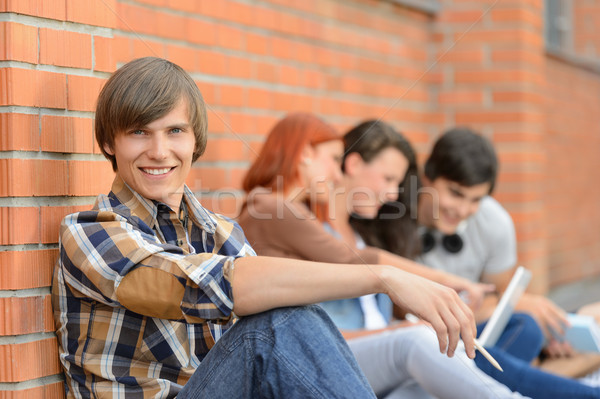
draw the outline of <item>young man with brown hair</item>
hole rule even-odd
[[[339,332],[320,308],[306,305],[328,300],[383,292],[431,324],[437,334],[441,350],[452,356],[461,335],[470,356],[474,357],[474,320],[471,312],[453,290],[389,266],[329,264],[255,256],[237,223],[204,209],[184,183],[192,164],[206,148],[206,117],[202,96],[190,76],[178,66],[159,58],[142,58],[126,64],[112,75],[99,96],[96,117],[96,137],[100,147],[117,173],[110,194],[98,196],[93,210],[69,215],[62,221],[59,246],[60,256],[53,280],[53,302],[60,352],[69,397],[210,398],[252,397],[321,398],[374,397],[372,392]]]

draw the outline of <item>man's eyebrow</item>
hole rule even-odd
[[[182,122],[180,123],[175,123],[171,125],[168,126],[169,129],[178,128],[188,128],[192,125],[190,123]]]

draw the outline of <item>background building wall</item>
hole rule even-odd
[[[440,0],[438,13],[402,6],[403,1],[359,0],[343,2],[331,0],[196,1],[176,0],[0,0],[0,305],[5,312],[0,313],[0,398],[60,398],[63,394],[50,302],[51,273],[57,256],[58,224],[65,214],[88,208],[98,193],[108,191],[114,175],[93,140],[93,114],[96,97],[106,78],[123,63],[141,56],[165,57],[182,66],[194,77],[208,104],[209,144],[205,156],[196,163],[188,183],[208,208],[235,217],[242,198],[241,179],[273,123],[289,111],[314,112],[343,130],[366,118],[382,118],[404,132],[417,148],[422,160],[439,132],[456,124],[470,125],[495,141],[502,165],[496,196],[515,218],[519,243],[519,261],[535,271],[533,290],[543,292],[554,286],[600,275],[599,192],[591,179],[599,164],[600,116],[600,74],[546,54],[544,43],[544,9],[542,0]],[[589,55],[594,34],[577,39]],[[599,1],[586,1],[588,7],[598,7]]]

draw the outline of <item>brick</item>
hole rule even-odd
[[[115,34],[113,40],[112,47],[113,47],[112,51],[114,59],[115,65],[123,64],[133,59],[133,39]],[[116,71],[116,68],[112,69]]]
[[[456,23],[471,24],[476,22],[480,20],[483,16],[483,10],[446,10],[442,12],[436,18],[437,21],[442,24],[449,23],[451,24]]]
[[[46,287],[50,286],[51,282],[54,265],[58,256],[58,249],[50,249],[48,250],[16,251],[6,251],[0,252],[0,290],[13,290]]]
[[[44,296],[14,297],[0,298],[0,308],[5,309],[0,314],[0,336],[29,334],[54,331],[54,325],[52,311],[52,307],[49,294]]]
[[[216,107],[209,107],[207,110],[208,132],[211,133],[226,133],[230,132],[229,123],[229,118],[228,113],[220,109],[216,109]],[[209,140],[208,144],[211,145],[211,140]]]
[[[148,40],[147,39],[141,40],[132,40],[132,59],[150,56],[157,57],[165,57],[166,53],[166,46],[164,43]],[[129,59],[125,61],[130,61]]]
[[[184,32],[186,39],[192,43],[213,46],[217,44],[217,24],[191,17],[185,19],[184,24]]]
[[[482,49],[471,49],[467,50],[457,49],[453,49],[450,51],[443,51],[438,53],[435,60],[439,60],[445,63],[460,63],[480,65],[483,63],[484,58]]]
[[[287,39],[275,36],[270,38],[270,54],[275,57],[286,60],[292,60],[294,57],[294,42]]]
[[[530,26],[533,28],[541,30],[543,26],[543,14],[527,8],[494,8],[490,10],[490,17],[493,22],[498,23],[504,23],[525,24]]]
[[[240,107],[245,105],[245,98],[246,96],[244,88],[237,86],[221,85],[219,88],[219,105],[224,106]]]
[[[42,151],[69,153],[92,153],[94,148],[93,120],[88,118],[66,117],[60,116],[44,115],[42,118],[42,130],[41,143]]]
[[[308,95],[299,94],[285,93],[279,92],[274,94],[274,109],[281,111],[288,112],[300,111],[303,112],[312,112],[314,104],[314,99]]]
[[[301,82],[300,70],[296,67],[284,64],[281,64],[279,68],[279,74],[281,83],[285,85],[294,86],[300,86]]]
[[[245,32],[246,40],[246,51],[253,54],[260,55],[265,55],[269,54],[270,50],[270,38],[264,35],[254,33],[250,32]]]
[[[197,11],[197,6],[196,2],[191,2],[188,0],[167,0],[166,5],[170,8],[191,13],[196,13]]]
[[[269,109],[273,106],[273,94],[271,91],[259,88],[250,87],[248,88],[247,99],[247,106],[252,108]]]
[[[91,77],[70,75],[68,77],[67,106],[69,110],[88,111],[94,112],[95,110],[97,98],[104,83],[105,83],[105,79]]]
[[[255,117],[256,128],[255,135],[263,135],[265,136],[278,121],[280,119],[275,116],[271,115],[260,115]]]
[[[108,193],[110,189],[115,176],[111,166],[110,162],[106,161],[95,162],[91,161],[68,161],[68,173],[69,177],[68,186],[68,191],[70,195],[81,196],[95,196],[101,193]]]
[[[62,371],[59,362],[57,338],[50,338],[38,341],[16,344],[0,345],[0,382],[17,382],[29,380],[57,374]]]
[[[523,49],[494,49],[491,53],[491,60],[496,66],[499,63],[527,63],[534,67],[543,67],[547,58],[537,52],[530,51]]]
[[[302,86],[309,88],[316,89],[321,89],[324,85],[324,79],[325,81],[324,74],[319,70],[315,70],[303,69],[300,70]]]
[[[66,80],[64,74],[14,68],[4,68],[0,70],[0,85],[4,88],[0,93],[0,105],[13,105],[30,106],[62,109],[66,107]]]
[[[38,115],[34,115],[13,113],[0,113],[0,139],[0,151],[35,151],[39,150],[40,146],[39,119]]]
[[[207,82],[197,82],[196,83],[200,90],[205,103],[210,104],[214,104],[217,100],[217,85],[213,83]]]
[[[546,99],[542,94],[538,93],[522,91],[495,91],[492,95],[492,99],[494,103],[511,103],[515,102],[535,104],[541,106],[545,105]]]
[[[212,51],[198,50],[198,70],[203,73],[211,75],[222,75],[226,74],[228,69],[226,56],[218,52]]]
[[[26,389],[10,391],[0,391],[0,399],[36,399],[40,398],[49,399],[65,399],[64,383],[61,381]]]
[[[28,26],[11,22],[0,22],[0,37],[3,37],[0,41],[0,60],[10,60],[26,62],[34,64],[38,62],[38,31],[36,27]]]
[[[240,57],[230,56],[227,61],[228,69],[227,73],[230,77],[246,79],[250,79],[252,74],[253,64],[251,60],[246,57]]]
[[[197,70],[198,60],[197,54],[196,50],[186,46],[172,45],[168,45],[166,49],[167,54],[167,58],[172,62],[182,67],[185,71],[191,72]]]
[[[211,167],[200,166],[192,168],[190,174],[186,180],[186,184],[195,192],[201,192],[218,190],[226,185],[226,173],[224,169]]]
[[[68,21],[90,25],[111,28],[116,28],[117,13],[116,0],[89,0],[85,1],[75,0],[66,0],[66,18]]]
[[[463,32],[455,33],[453,39],[456,41],[460,41],[462,45],[472,44],[477,43],[490,45],[494,46],[500,44],[520,43],[538,49],[543,49],[543,35],[529,30],[525,27],[518,26],[518,28],[506,29],[490,29],[488,30],[474,29],[465,34]]]
[[[40,63],[61,66],[90,69],[92,65],[92,61],[91,36],[87,34],[49,29],[47,28],[40,28]]]
[[[66,14],[65,0],[42,1],[36,0],[4,0],[4,12],[10,12],[58,20],[65,20]]]
[[[46,196],[67,195],[67,188],[66,161],[58,160],[42,160],[0,159],[0,176],[3,178],[0,181],[0,196]]]
[[[483,101],[483,92],[479,91],[459,90],[455,91],[440,92],[439,96],[439,100],[440,104],[445,105],[481,105]]]
[[[467,71],[456,71],[454,77],[455,83],[460,84],[474,83],[487,84],[513,83],[532,82],[540,81],[541,77],[534,73],[515,68],[510,70],[481,70],[475,71],[471,70]]]
[[[483,123],[497,123],[520,122],[542,122],[542,116],[538,113],[517,111],[515,112],[491,111],[487,111],[485,112],[457,112],[455,116],[455,122],[458,124],[465,125]]]
[[[239,29],[223,24],[219,24],[217,27],[217,45],[226,48],[236,50],[243,50],[245,47],[245,42],[244,33]]]
[[[3,222],[0,226],[0,245],[14,245],[39,243],[40,238],[39,217],[39,209],[32,207],[6,207],[0,209],[0,218]]]
[[[252,5],[249,5],[238,2],[228,2],[226,5],[227,14],[229,19],[234,22],[238,24],[247,25],[253,25],[255,18],[255,13],[258,8]]]
[[[231,131],[241,135],[248,134],[257,134],[256,121],[256,116],[247,114],[246,113],[230,112],[229,115],[229,126]]]
[[[157,23],[156,28],[156,35],[162,38],[168,38],[178,40],[187,40],[186,29],[185,25],[187,18],[177,15],[162,12],[156,14],[156,19]]]
[[[197,2],[197,12],[202,15],[213,17],[219,19],[228,19],[227,9],[227,5],[226,1],[222,0],[217,2]]]
[[[76,206],[48,207],[50,206],[43,206],[40,208],[41,230],[41,243],[58,243],[60,228],[60,224],[62,220],[66,215],[90,209],[92,204],[88,205]]]
[[[208,143],[206,151],[201,160],[204,161],[236,161],[245,160],[247,157],[248,145],[245,141],[238,139],[214,139]]]
[[[255,65],[254,76],[257,80],[264,81],[274,83],[280,81],[279,70],[275,64],[270,62],[257,61],[253,64]]]
[[[117,29],[129,32],[134,32],[140,34],[156,35],[157,17],[157,13],[154,9],[123,3],[119,1],[116,5],[116,14],[120,17],[116,19],[116,25]]]
[[[115,39],[99,36],[93,36],[94,62],[93,68],[97,71],[109,72],[113,72],[116,68],[116,61],[114,55],[116,49],[113,45]]]

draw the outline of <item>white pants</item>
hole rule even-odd
[[[397,398],[410,399],[422,399],[437,398],[441,399],[524,398],[518,393],[513,393],[506,387],[479,370],[472,359],[468,358],[463,348],[458,348],[452,359],[439,352],[439,345],[435,333],[425,324],[397,329],[349,340],[348,343],[364,373],[378,398],[393,399]]]

